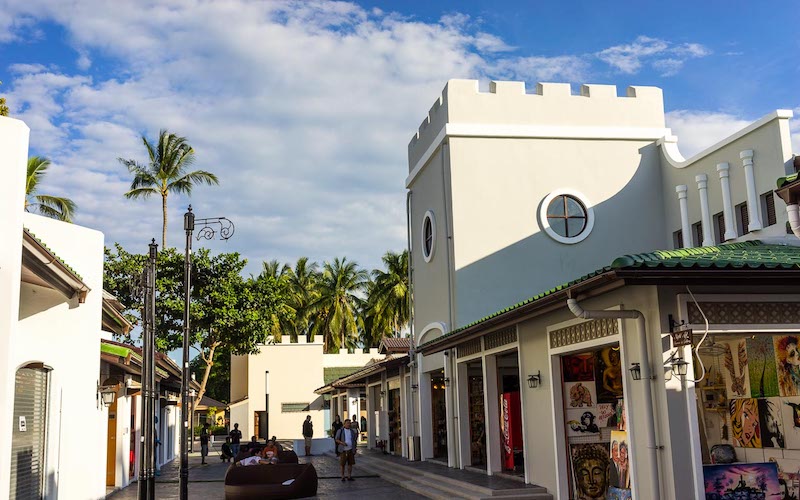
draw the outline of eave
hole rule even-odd
[[[57,291],[69,299],[77,297],[79,303],[84,303],[90,288],[77,274],[26,229],[23,229],[22,254],[22,282],[43,286]]]

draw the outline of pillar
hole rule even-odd
[[[753,155],[755,154],[753,150],[745,150],[740,152],[740,159],[742,159],[745,174],[747,198],[749,222],[748,229],[750,232],[759,230],[763,228],[760,218],[759,209],[760,204],[755,184]]]
[[[500,414],[498,384],[496,356],[484,356],[483,369],[484,397],[485,409],[486,450],[488,467],[486,472],[490,475],[501,471],[502,465],[502,444],[500,441]]]
[[[736,228],[735,219],[731,197],[729,175],[729,162],[718,163],[716,167],[720,179],[723,203],[723,213],[725,226],[724,239],[726,241],[734,239],[738,236]]]
[[[691,226],[689,221],[687,193],[688,189],[687,185],[678,185],[675,189],[678,195],[681,221],[681,227],[683,243],[683,248],[692,248],[693,244],[693,240]]]
[[[707,189],[707,184],[708,178],[706,174],[698,174],[695,178],[697,185],[700,199],[702,228],[703,236],[702,246],[713,246],[715,243],[713,228],[710,212]]]

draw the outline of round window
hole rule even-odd
[[[432,259],[435,248],[435,242],[436,232],[435,223],[432,211],[427,211],[424,217],[422,227],[422,246],[423,256],[426,262],[428,262]]]
[[[584,197],[574,192],[561,190],[561,191],[552,193],[545,198],[540,209],[540,220],[546,233],[557,241],[567,244],[577,243],[585,239],[592,230],[595,215]]]

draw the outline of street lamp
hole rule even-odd
[[[142,363],[141,376],[141,395],[142,401],[140,455],[139,462],[140,466],[138,490],[138,500],[155,500],[155,460],[154,445],[155,441],[154,416],[158,399],[155,390],[155,319],[156,271],[158,246],[153,239],[149,246],[149,252],[146,267],[141,276],[139,283],[134,285],[134,295],[142,299],[143,303]]]
[[[180,500],[188,500],[188,443],[190,419],[190,405],[189,398],[190,378],[189,374],[190,322],[191,266],[192,266],[191,253],[192,237],[196,225],[200,228],[196,239],[203,238],[209,240],[218,236],[222,240],[227,240],[232,237],[235,230],[233,222],[224,217],[196,219],[190,204],[184,216],[184,229],[186,234],[184,280],[184,319],[182,370],[181,401],[182,415],[180,465],[179,478]]]

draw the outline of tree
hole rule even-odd
[[[219,181],[213,173],[204,170],[186,171],[194,162],[195,158],[193,149],[184,137],[180,137],[165,130],[160,130],[158,144],[153,145],[146,137],[142,136],[143,143],[148,153],[149,161],[148,165],[142,165],[132,159],[117,158],[119,162],[126,166],[133,178],[129,191],[125,193],[125,197],[129,199],[148,198],[156,193],[162,197],[162,249],[166,247],[167,215],[167,198],[170,193],[182,193],[190,196],[193,188],[197,184],[218,185]]]
[[[373,281],[369,290],[366,316],[370,318],[370,327],[366,332],[372,345],[379,344],[384,337],[397,335],[407,326],[410,319],[410,304],[408,276],[408,251],[397,253],[389,251],[381,258],[387,270],[376,269],[372,271]]]
[[[72,222],[72,218],[76,209],[76,205],[72,200],[68,198],[37,194],[37,190],[51,163],[47,158],[37,156],[33,156],[28,159],[27,167],[26,194],[24,207],[25,211],[35,211],[44,216],[67,222]]]
[[[6,104],[6,100],[4,97],[0,97],[0,116],[8,116],[9,114],[9,109],[7,105]],[[0,84],[2,84],[1,80]]]
[[[319,265],[315,262],[308,263],[308,257],[300,257],[294,268],[289,270],[290,304],[294,312],[294,318],[290,327],[290,333],[294,342],[300,335],[308,335],[312,322],[312,312],[310,306],[319,296],[318,284],[319,280]]]
[[[231,355],[227,346],[222,346],[215,352],[212,367],[206,385],[206,395],[216,400],[227,403],[230,403],[230,365]],[[195,356],[190,363],[190,368],[192,372],[198,380],[202,380],[207,365],[201,356]]]
[[[355,262],[348,262],[346,258],[336,258],[331,262],[325,262],[318,286],[319,297],[310,304],[311,313],[315,316],[312,331],[312,337],[318,334],[323,335],[323,348],[325,353],[336,352],[342,348],[350,349],[356,346],[361,319],[359,314],[364,301],[358,294],[365,292],[365,285],[368,279],[368,273],[364,270],[359,268]]]

